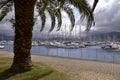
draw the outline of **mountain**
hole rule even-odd
[[[5,34],[1,34],[0,32],[0,40],[13,40],[15,38],[11,35]]]
[[[108,33],[101,33],[92,35],[89,37],[92,37],[104,39],[109,39],[107,38],[111,39],[115,39],[113,38],[120,39],[120,32],[110,32]]]
[[[98,33],[92,34],[88,34],[89,38],[96,39],[108,39],[108,38],[112,40],[112,39],[116,39],[115,38],[120,40],[120,32],[111,32],[107,33]],[[49,35],[45,33],[35,33],[34,31],[33,36],[33,40],[37,40],[44,39],[52,38],[56,37],[56,34]],[[4,40],[13,40],[14,38],[14,32],[8,31],[1,31],[0,34],[0,41],[1,39]],[[61,35],[58,36],[61,37]]]

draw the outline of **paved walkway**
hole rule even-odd
[[[120,80],[120,64],[116,64],[103,62],[90,61],[86,60],[80,60],[72,59],[64,58],[52,57],[44,56],[32,55],[32,59],[33,61],[42,62],[61,72],[65,73],[69,76],[70,80]],[[0,56],[13,57],[13,53],[11,52],[0,51]]]

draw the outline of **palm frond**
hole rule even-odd
[[[10,12],[12,8],[13,2],[12,1],[8,3],[2,8],[0,15],[0,21],[4,20],[3,19],[7,14],[8,13]]]
[[[88,3],[87,4],[86,0],[70,0],[71,4],[72,4],[78,9],[81,14],[81,20],[86,19],[87,19],[87,29],[85,30],[89,30],[90,28],[94,23],[94,18],[92,12],[92,10]]]
[[[0,3],[0,9],[4,7],[5,5],[11,1],[14,1],[12,0],[1,0]]]
[[[16,28],[15,27],[15,20],[16,19],[12,18],[8,21],[12,24],[12,29]]]
[[[51,32],[54,28],[55,26],[56,19],[55,18],[55,14],[54,10],[50,9],[52,8],[47,8],[47,10],[51,18],[51,26],[49,31]]]
[[[42,2],[37,4],[38,8],[40,9],[40,13],[43,13],[47,8],[48,13],[49,12],[51,18],[52,24],[51,22],[51,27],[49,31],[52,31],[54,29],[55,25],[55,20],[57,16],[58,26],[57,32],[59,30],[60,30],[62,22],[61,10],[60,12],[61,8],[62,9],[67,13],[69,18],[70,18],[71,24],[71,28],[72,26],[71,31],[72,31],[74,27],[75,23],[75,19],[74,14],[70,6],[68,5],[72,5],[74,6],[78,9],[81,14],[81,20],[82,22],[85,18],[87,21],[87,27],[86,31],[90,31],[88,30],[92,27],[91,26],[95,24],[93,13],[94,10],[98,1],[99,0],[95,0],[94,3],[93,8],[90,7],[86,0],[42,0]]]
[[[44,13],[45,10],[48,4],[48,0],[42,0],[42,3],[41,1],[37,1],[36,3],[36,7],[38,10],[40,14]]]
[[[75,23],[75,19],[74,14],[71,8],[69,7],[63,7],[63,10],[67,13],[69,18],[70,18],[71,24],[71,32],[73,30]]]
[[[92,11],[93,13],[95,9],[99,0],[94,0],[94,2],[92,7]]]
[[[57,18],[58,24],[57,31],[59,31],[61,27],[62,21],[62,17],[60,9],[57,9],[55,14]]]
[[[93,22],[93,27],[95,25],[95,21],[92,22],[93,19],[92,18],[94,17],[91,17],[92,15],[88,18],[88,21],[86,21],[90,23],[87,23],[87,27],[86,31],[89,31],[92,25],[91,25]],[[92,8],[92,13],[93,13],[98,2],[98,0],[94,0],[94,2]]]
[[[42,24],[41,22],[42,25],[40,31],[44,31],[43,30],[45,26],[46,18],[46,16],[44,12],[40,14],[41,20]]]
[[[40,31],[44,31],[43,30],[45,26],[46,18],[45,11],[48,5],[48,0],[42,0],[42,3],[41,1],[37,1],[36,3],[36,7],[38,11],[39,15],[41,19],[41,23],[42,25]]]
[[[58,24],[57,31],[60,30],[62,23],[61,9],[62,9],[67,13],[69,18],[70,18],[72,28],[70,29],[73,30],[75,23],[75,19],[74,14],[70,6],[68,5],[72,5],[78,9],[81,14],[81,21],[85,19],[87,20],[87,27],[86,31],[90,31],[88,30],[92,27],[91,26],[95,24],[93,13],[98,2],[98,0],[94,0],[94,5],[93,3],[92,9],[89,5],[86,0],[38,0],[36,3],[36,8],[38,9],[39,15],[41,18],[41,22],[42,26],[40,30],[41,32],[44,29],[46,20],[45,10],[47,10],[50,15],[51,19],[51,27],[49,31],[52,31],[54,29],[56,21],[56,16],[57,18]],[[1,8],[0,17],[0,21],[5,17],[10,10],[12,5],[13,5],[13,0],[1,0],[0,3],[0,10]]]

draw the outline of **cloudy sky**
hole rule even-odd
[[[91,31],[89,32],[98,33],[103,33],[107,32],[120,31],[120,0],[99,0],[99,2],[96,8],[94,13],[96,25],[92,27]],[[90,4],[94,3],[93,2],[93,0],[89,0]],[[79,20],[78,21],[79,23]]]
[[[107,32],[120,31],[120,0],[99,0],[99,2],[96,8],[94,13],[96,25],[91,28],[90,32],[93,33],[102,33]],[[73,9],[76,21],[76,29],[75,27],[71,34],[74,34],[76,31],[76,34],[79,34],[80,33],[80,29],[81,29],[83,33],[86,27],[83,25],[81,25],[80,20],[80,15],[76,8],[73,7]],[[70,27],[69,29],[70,22],[66,13],[62,11],[62,18],[63,20],[62,29],[58,32],[57,33],[61,34],[59,33],[63,32],[62,33],[64,32],[65,33],[65,29],[66,31],[66,33],[69,33]],[[0,22],[0,30],[12,30],[11,28],[11,24],[6,22],[3,20],[4,21]],[[44,33],[48,32],[48,31],[50,24],[51,21],[50,20],[49,14],[46,12],[47,17],[48,15],[47,19],[46,26],[43,32]],[[34,29],[35,30],[33,31],[38,30],[39,33],[40,27],[40,20],[37,21],[38,24],[35,25]],[[13,17],[14,17],[13,12],[7,15],[9,16],[6,17],[4,18]],[[88,0],[88,1],[92,6],[92,4],[94,0]],[[52,33],[55,34],[56,34],[56,28]],[[66,29],[65,28],[65,25],[67,25]]]
[[[109,32],[116,31],[120,31],[120,0],[99,0],[99,1],[98,5],[94,14],[95,14],[96,27],[95,25],[95,27],[96,31],[103,32]]]

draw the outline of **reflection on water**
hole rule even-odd
[[[74,49],[67,49],[61,48],[49,47],[49,48],[45,46],[33,46],[31,50],[32,54],[40,54],[45,55],[60,56],[66,57],[77,58],[88,59],[97,60],[112,61],[116,62],[120,62],[120,51],[106,50],[101,49],[101,45],[97,46],[92,46],[84,48]],[[5,48],[4,50],[11,51],[13,50],[13,45],[7,45],[6,43]]]

